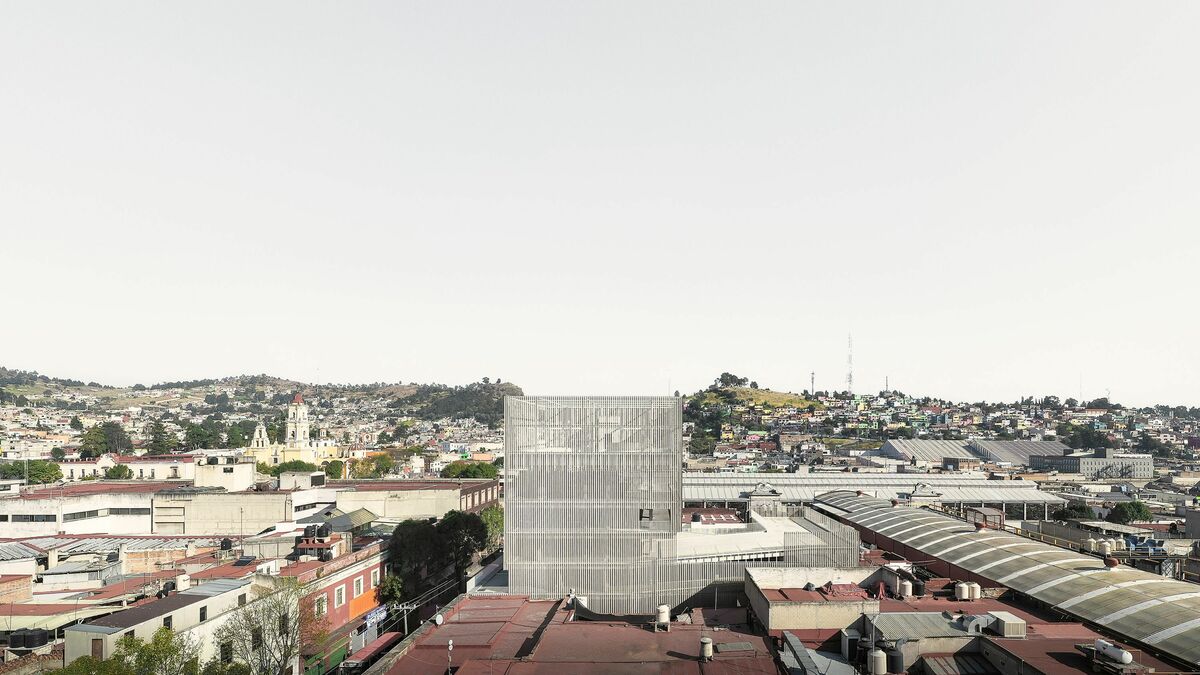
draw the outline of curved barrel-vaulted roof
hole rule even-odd
[[[846,490],[820,495],[815,502],[850,523],[1036,599],[1087,622],[1093,623],[1156,651],[1188,663],[1200,664],[1200,586],[1122,566],[1107,568],[1099,557],[1047,544],[1002,531],[975,528],[969,524],[936,511],[893,505],[889,502]]]

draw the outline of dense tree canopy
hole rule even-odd
[[[1145,503],[1138,501],[1120,502],[1114,506],[1106,517],[1106,521],[1121,524],[1127,524],[1137,521],[1148,521],[1153,519],[1153,515]]]
[[[80,455],[84,458],[94,458],[106,453],[118,454],[130,451],[133,446],[132,441],[120,423],[113,421],[106,421],[87,430],[82,437]]]
[[[48,484],[62,479],[62,473],[60,467],[53,462],[42,460],[28,460],[27,462],[23,461],[9,462],[0,465],[0,478],[9,479],[21,479],[26,477],[26,464],[28,467],[28,483],[33,484]]]
[[[1051,517],[1056,520],[1087,519],[1091,519],[1095,518],[1095,514],[1091,507],[1084,502],[1075,500],[1071,500],[1063,507],[1061,507],[1052,512]]]
[[[494,464],[482,462],[455,461],[442,470],[441,475],[444,478],[496,478],[499,474],[499,470]]]
[[[104,478],[112,480],[128,480],[133,478],[133,474],[132,470],[129,466],[119,464],[105,470]]]

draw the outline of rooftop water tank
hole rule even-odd
[[[908,579],[901,579],[899,583],[899,597],[904,598],[911,597],[913,593],[913,585]]]
[[[957,600],[969,600],[969,592],[967,589],[966,583],[961,581],[954,584],[954,598]]]
[[[657,608],[657,612],[656,621],[659,623],[670,623],[670,606],[665,604],[660,604]]]
[[[893,646],[886,649],[885,653],[886,661],[886,670],[888,674],[895,675],[899,675],[905,672],[903,652],[897,647]]]
[[[1112,660],[1122,664],[1129,664],[1133,661],[1131,653],[1111,643],[1101,639],[1097,639],[1094,644],[1095,650]]]
[[[912,584],[913,594],[917,597],[923,597],[926,592],[926,585],[924,581],[920,579],[916,579]]]
[[[233,546],[233,540],[227,537],[221,540],[220,545],[220,550],[232,550]]]
[[[887,671],[887,656],[883,650],[875,647],[868,652],[868,671],[869,675],[885,675]]]
[[[971,600],[981,600],[981,585],[975,582],[969,582],[966,584],[968,592],[968,598]]]
[[[15,650],[25,648],[27,630],[23,629],[18,629],[10,633],[8,638],[9,644],[9,649]]]
[[[701,638],[700,642],[701,646],[701,658],[705,661],[711,661],[713,657],[713,640],[709,637],[706,636]]]

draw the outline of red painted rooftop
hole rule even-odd
[[[23,499],[55,499],[66,497],[85,496],[108,493],[153,493],[190,484],[185,481],[147,481],[125,482],[103,481],[95,480],[23,491],[19,497]]]
[[[397,481],[369,480],[353,481],[345,480],[329,481],[326,487],[339,488],[354,488],[360,491],[394,491],[417,490],[449,490],[458,489],[461,483],[465,485],[471,485],[490,481],[495,479],[448,479],[439,481],[425,480],[403,480]]]
[[[447,620],[442,626],[429,625],[410,650],[391,665],[388,675],[445,673],[448,640],[455,641],[451,657],[459,675],[499,674],[522,675],[556,675],[564,673],[669,673],[673,674],[732,673],[774,675],[779,672],[765,637],[753,634],[745,626],[716,631],[705,626],[673,624],[670,632],[653,632],[642,627],[623,623],[568,621],[572,613],[553,601],[533,601],[518,597],[488,598],[466,598],[446,614]],[[720,653],[711,663],[700,663],[698,657],[701,636],[711,637],[715,643],[749,642],[752,650]]]

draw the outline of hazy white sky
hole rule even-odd
[[[907,393],[1010,400],[1025,395],[1111,396],[1122,403],[1200,403],[1195,267],[1200,209],[1200,3],[624,2],[95,3],[25,1],[0,4],[0,220],[4,290],[0,364],[116,384],[263,372],[310,381],[471,381],[483,376],[513,380],[532,393],[659,393],[696,390],[725,369],[783,389],[845,386],[847,332],[854,333],[856,391],[881,390],[885,376]]]

